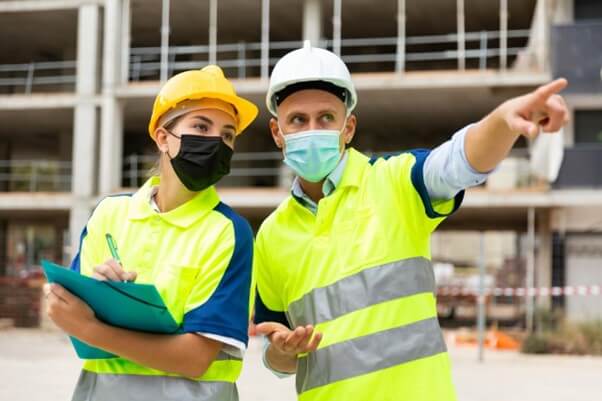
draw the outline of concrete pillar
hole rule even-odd
[[[160,70],[160,79],[161,83],[165,83],[169,77],[169,46],[170,24],[170,0],[162,0],[161,27],[161,47]]]
[[[310,40],[313,47],[314,46],[318,46],[319,42],[322,37],[322,5],[320,0],[304,0],[303,9],[303,40]]]
[[[341,40],[342,35],[341,31],[342,27],[342,16],[341,18],[342,10],[342,0],[334,0],[333,15],[333,52],[339,56],[341,56]]]
[[[210,0],[210,4],[209,33],[209,64],[217,64],[217,40],[218,18],[218,0]]]
[[[100,181],[99,190],[99,195],[105,196],[114,192],[121,187],[123,158],[123,104],[112,95],[104,95],[102,104],[100,150],[99,177]]]
[[[396,72],[400,73],[404,72],[405,68],[406,37],[406,0],[398,0],[397,5],[397,33],[396,56]]]
[[[537,66],[544,71],[549,71],[549,62],[548,58],[550,41],[549,40],[549,22],[548,15],[549,11],[548,0],[538,0],[536,4],[534,19],[538,22],[532,26],[537,30],[531,34],[536,36],[535,45],[535,55],[537,62]]]
[[[457,34],[458,70],[465,70],[465,10],[465,5],[464,0],[456,0],[457,18]]]
[[[102,84],[102,100],[99,175],[99,192],[101,196],[109,194],[119,188],[121,183],[123,132],[123,106],[116,97],[115,89],[121,77],[121,63],[120,59],[122,54],[121,39],[122,6],[120,0],[105,0],[104,31],[103,65]]]
[[[90,213],[90,203],[95,190],[95,151],[97,120],[94,99],[97,89],[97,58],[99,23],[99,6],[91,4],[80,6],[78,18],[77,57],[77,69],[76,92],[80,100],[75,108],[74,115],[72,155],[72,192],[74,200],[70,216],[70,241],[72,252],[76,249],[78,234],[86,223]]]
[[[551,213],[545,209],[538,212],[537,223],[538,244],[535,259],[535,275],[536,279],[535,284],[536,287],[551,287],[552,281],[552,242],[551,219]],[[536,307],[543,309],[549,309],[551,306],[551,296],[537,296]]]
[[[261,80],[267,81],[269,77],[269,42],[270,20],[270,0],[262,0],[261,35]]]
[[[127,84],[129,80],[129,66],[131,39],[131,0],[122,0],[122,16],[121,37],[120,41],[121,47],[121,75],[120,84]]]
[[[500,0],[500,70],[507,70],[508,36],[508,19],[509,15],[508,10],[508,0]]]

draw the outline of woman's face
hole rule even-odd
[[[178,137],[185,135],[193,135],[213,137],[221,137],[223,142],[233,150],[236,136],[236,123],[232,116],[220,110],[214,109],[202,109],[204,110],[192,111],[180,117],[172,127],[168,127],[170,132]],[[167,151],[171,158],[178,154],[180,148],[181,140],[168,133],[166,128],[157,128],[156,137],[156,141],[160,151],[163,152]]]

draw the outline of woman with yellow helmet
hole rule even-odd
[[[116,358],[86,360],[73,396],[74,401],[163,400],[237,400],[236,380],[242,367],[242,357],[246,347],[251,294],[252,232],[247,222],[220,201],[213,185],[228,173],[235,139],[257,116],[257,106],[237,95],[219,67],[209,66],[197,71],[186,71],[171,78],[161,89],[155,101],[148,130],[160,153],[158,175],[152,177],[133,195],[107,197],[98,205],[83,232],[79,251],[70,268],[101,280],[128,280],[155,285],[174,319],[180,324],[182,334],[164,335],[138,332],[111,326],[96,319],[92,310],[81,300],[54,283],[46,287],[49,315],[64,331],[86,343],[114,354]],[[111,235],[119,250],[120,262],[112,259],[105,237]]]

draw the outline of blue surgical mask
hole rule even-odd
[[[340,137],[340,131],[334,130],[310,130],[292,134],[284,135],[285,146],[284,155],[284,163],[294,170],[297,175],[310,182],[319,182],[334,170],[339,161],[341,156],[339,139]]]

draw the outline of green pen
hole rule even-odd
[[[118,253],[116,244],[111,234],[106,232],[105,236],[107,243],[108,247],[113,258],[115,260],[121,265],[121,260]],[[124,280],[125,283],[128,280]]]

